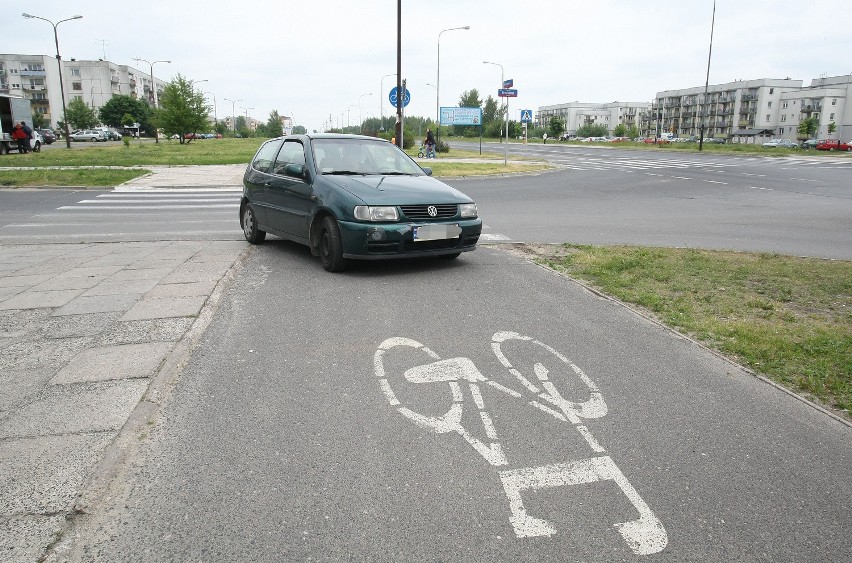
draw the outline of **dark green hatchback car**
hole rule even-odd
[[[353,135],[313,134],[286,136],[268,141],[260,147],[244,174],[244,189],[240,207],[240,220],[246,240],[255,244],[262,242],[267,232],[309,246],[327,271],[342,271],[350,258],[367,260],[427,256],[457,257],[463,252],[474,250],[482,228],[475,203],[459,191],[431,177],[431,169],[422,168],[395,145],[381,139]]]

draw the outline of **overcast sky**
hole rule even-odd
[[[386,94],[395,85],[397,58],[397,0],[247,0],[243,1],[191,0],[137,2],[93,0],[42,0],[23,3],[6,2],[0,30],[1,52],[56,55],[50,24],[18,15],[22,10],[55,21],[79,14],[85,17],[58,26],[62,59],[94,60],[102,58],[148,71],[148,64],[136,65],[133,57],[174,62],[154,66],[155,76],[169,81],[177,72],[193,80],[208,80],[199,86],[216,97],[218,117],[232,114],[232,99],[241,99],[234,111],[266,121],[272,109],[294,117],[296,124],[319,130],[329,121],[357,124],[358,118],[394,114]],[[456,106],[463,91],[476,88],[483,98],[500,88],[501,68],[482,61],[500,63],[519,94],[511,103],[512,119],[518,119],[517,110],[567,102],[651,101],[659,91],[700,86],[705,82],[713,0],[402,0],[402,71],[412,98],[405,114],[435,117],[437,70],[439,32],[445,29],[470,25],[470,30],[444,32],[440,41],[440,106]],[[814,78],[852,73],[852,3],[848,0],[717,0],[710,84],[743,79],[792,77],[808,84]]]

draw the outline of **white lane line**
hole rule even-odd
[[[761,177],[765,177],[765,174],[761,174],[745,173],[741,173],[742,175],[751,176]]]
[[[687,177],[671,176],[671,178],[685,180],[692,180],[692,178]]]
[[[203,197],[226,198],[234,198],[237,192],[231,192],[225,193],[219,192],[207,191],[205,192],[186,192],[182,193],[164,192],[145,193],[133,192],[110,193],[98,195],[98,198],[114,199],[135,198],[192,198]]]
[[[654,176],[662,176],[662,174],[652,173],[645,173],[645,175]]]
[[[728,185],[727,182],[716,181],[710,180],[704,180],[705,182],[710,183],[725,185]]]
[[[815,182],[820,182],[820,180],[812,179],[793,178],[790,178],[790,180],[798,181]]]
[[[771,188],[751,186],[748,188],[753,189],[760,190],[773,191],[772,188]]]
[[[186,209],[202,209],[225,208],[239,208],[239,202],[232,204],[218,204],[196,205],[181,205],[159,206],[149,206],[145,205],[131,206],[105,205],[98,205],[96,209],[131,210],[163,210]],[[56,209],[59,210],[83,210],[90,211],[95,208],[90,205],[84,205],[80,206],[73,205],[69,206],[63,206]]]
[[[228,198],[176,198],[168,199],[138,199],[126,198],[107,200],[83,200],[76,202],[79,204],[97,204],[99,208],[112,203],[172,203],[176,202],[185,203],[217,203],[233,199],[232,196]]]

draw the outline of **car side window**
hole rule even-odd
[[[264,144],[257,152],[252,163],[253,168],[259,171],[269,173],[272,165],[281,146],[282,142],[281,140],[272,140]]]
[[[304,148],[301,142],[297,141],[286,141],[278,154],[271,172],[280,175],[284,175],[286,165],[291,164],[296,164],[305,166],[306,162]]]

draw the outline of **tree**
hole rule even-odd
[[[93,110],[80,98],[75,98],[67,105],[66,114],[66,120],[73,129],[88,129],[94,127],[98,124],[98,120]]]
[[[194,90],[191,82],[179,74],[164,87],[160,100],[161,107],[156,111],[156,124],[163,129],[167,137],[177,133],[181,144],[186,143],[185,134],[190,133],[203,132],[209,129],[210,125],[208,118],[210,107],[206,105],[203,92]]]
[[[459,107],[468,107],[481,108],[482,102],[479,98],[479,94],[477,89],[472,89],[462,93],[459,103]]]
[[[637,126],[633,125],[631,125],[631,126],[627,128],[626,134],[625,136],[629,137],[631,139],[635,139],[639,137],[640,136],[640,132]]]
[[[292,130],[293,134],[305,134],[307,131],[305,127],[300,125],[295,125]]]
[[[484,126],[485,126],[494,121],[502,121],[502,112],[497,101],[490,94],[485,102],[483,109],[482,121]]]
[[[281,123],[281,118],[277,110],[274,110],[270,113],[268,121],[266,125],[266,132],[269,137],[278,137],[283,135],[283,127]]]
[[[565,122],[563,118],[559,116],[553,116],[549,121],[548,131],[550,137],[557,139],[561,138],[562,134],[565,130]]]
[[[586,123],[578,129],[576,133],[578,137],[598,137],[607,136],[608,130],[606,126],[602,124]]]
[[[141,128],[150,132],[154,131],[151,125],[152,112],[151,108],[146,101],[135,99],[129,96],[123,95],[115,95],[100,108],[99,115],[101,122],[112,127],[118,127],[129,126],[135,123],[139,123]]]
[[[837,127],[835,122],[832,122],[828,124],[827,129],[829,135],[831,135],[836,131]]]
[[[625,137],[627,132],[627,128],[623,123],[619,123],[613,130],[613,135],[617,137]]]
[[[810,117],[800,121],[798,128],[798,134],[805,137],[809,137],[815,133],[818,127],[819,123],[818,119],[814,117]]]

